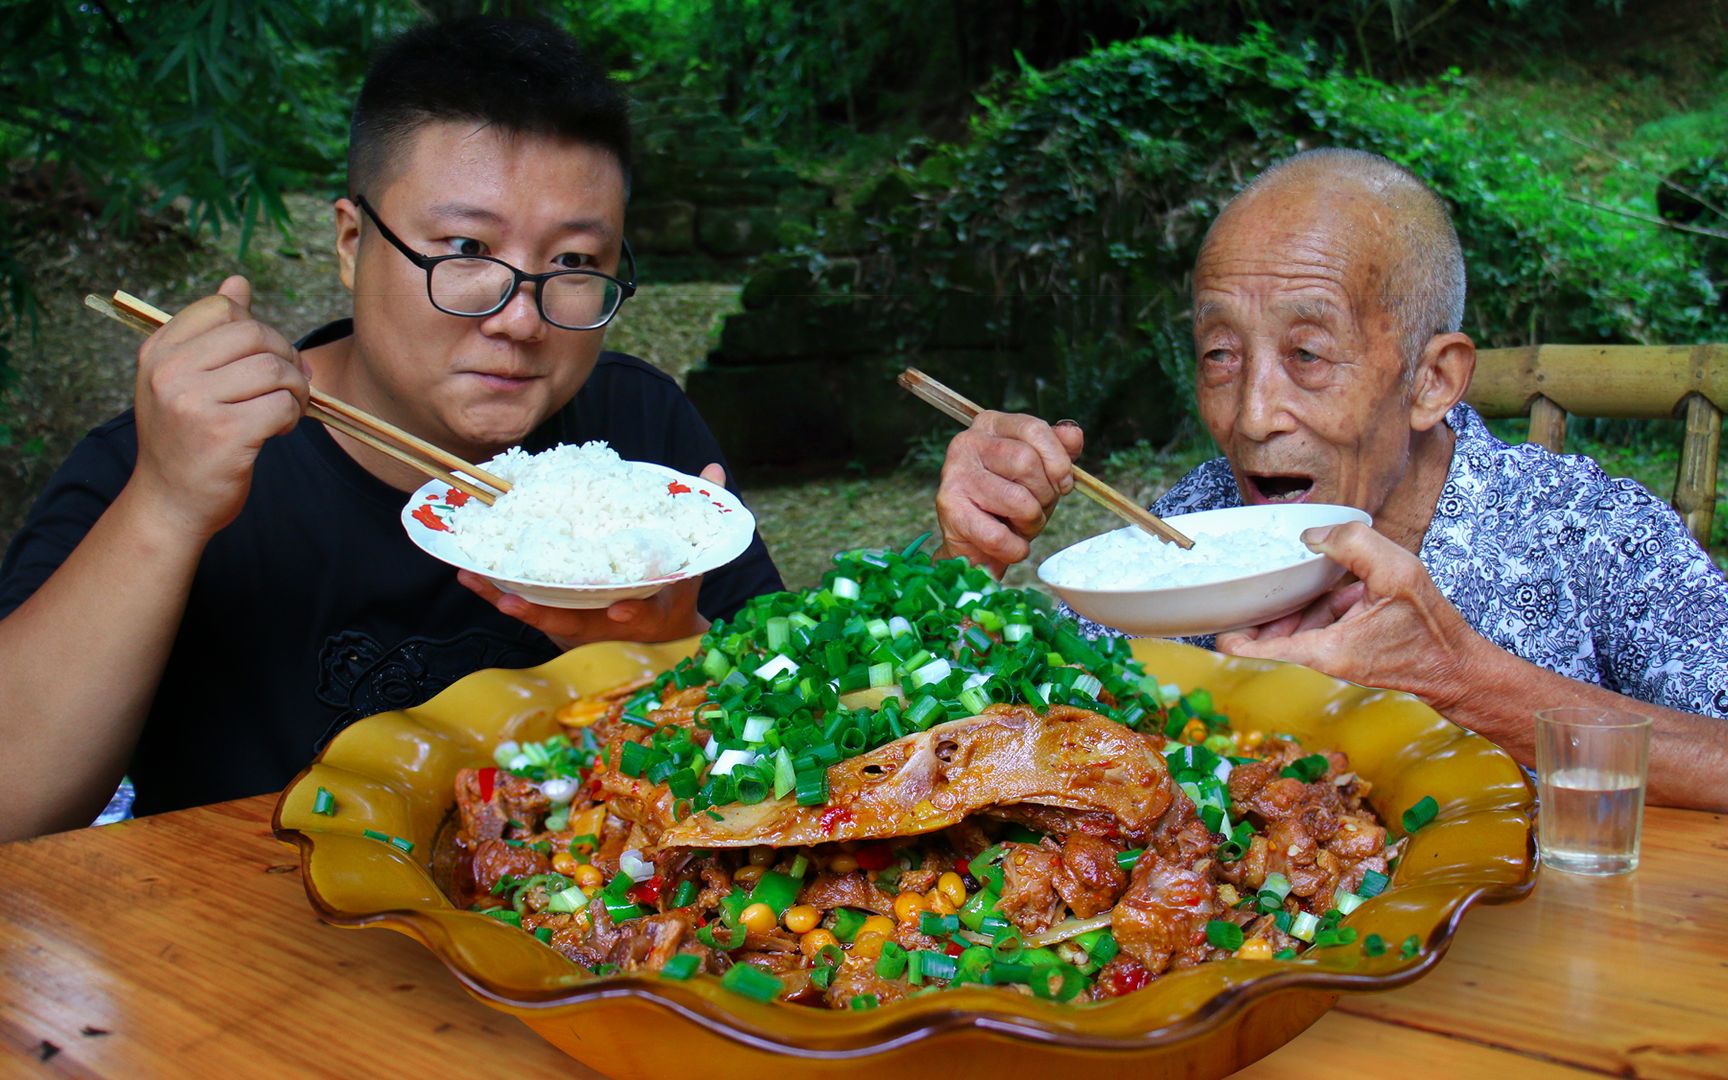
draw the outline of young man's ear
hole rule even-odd
[[[340,280],[348,291],[353,292],[362,214],[357,205],[348,198],[340,198],[334,204],[336,243]]]
[[[1410,393],[1410,421],[1413,431],[1428,431],[1441,422],[1449,411],[1463,399],[1473,376],[1476,354],[1473,342],[1468,335],[1458,332],[1435,335],[1424,348],[1412,378]]]

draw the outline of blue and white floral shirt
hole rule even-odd
[[[1679,710],[1728,718],[1728,581],[1695,542],[1676,513],[1633,480],[1610,478],[1587,456],[1558,456],[1535,444],[1508,445],[1492,435],[1474,409],[1459,403],[1445,419],[1456,435],[1455,454],[1418,556],[1441,591],[1477,632],[1533,664],[1635,698]],[[1219,457],[1192,470],[1151,507],[1161,517],[1239,505],[1241,499],[1227,460]],[[1114,632],[1095,624],[1085,623],[1092,632]]]

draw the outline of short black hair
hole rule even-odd
[[[352,115],[348,156],[348,188],[351,197],[376,184],[418,129],[431,122],[458,121],[524,134],[571,139],[613,152],[621,166],[628,194],[630,174],[630,132],[627,97],[564,31],[542,20],[477,16],[427,23],[408,30],[382,45],[371,62]]]

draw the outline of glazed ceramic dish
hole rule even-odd
[[[1120,533],[1136,534],[1137,527],[1130,527],[1086,539],[1047,558],[1039,567],[1037,576],[1075,611],[1093,621],[1130,634],[1165,637],[1195,636],[1260,625],[1301,609],[1341,579],[1345,568],[1323,555],[1313,554],[1274,568],[1244,572],[1202,584],[1141,588],[1077,587],[1070,583],[1074,566],[1089,560],[1090,551]],[[1224,542],[1207,534],[1235,532],[1245,535],[1279,534],[1294,537],[1305,529],[1354,521],[1371,525],[1369,514],[1350,506],[1297,504],[1226,508],[1170,517],[1166,522],[1183,533],[1200,536],[1196,545]],[[1155,559],[1168,549],[1149,543],[1147,558]]]
[[[708,495],[713,511],[713,532],[697,559],[674,574],[629,584],[577,585],[503,577],[487,569],[466,553],[457,543],[443,516],[449,505],[446,500],[455,494],[446,483],[431,481],[414,492],[401,511],[401,522],[410,539],[422,550],[453,567],[479,574],[502,591],[545,606],[573,609],[599,609],[619,601],[648,597],[674,582],[706,573],[732,562],[748,548],[756,529],[753,515],[733,493],[723,487],[654,463],[632,462],[635,468],[663,475],[668,483]]]
[[[1514,900],[1526,895],[1534,881],[1533,793],[1517,764],[1493,744],[1454,725],[1408,695],[1354,686],[1300,667],[1233,658],[1165,641],[1136,641],[1133,652],[1163,682],[1208,690],[1235,730],[1290,733],[1312,748],[1339,748],[1374,786],[1370,801],[1397,838],[1401,812],[1429,794],[1439,802],[1439,816],[1413,836],[1388,889],[1353,912],[1346,924],[1395,944],[1415,935],[1422,949],[1407,959],[1397,947],[1375,958],[1354,947],[1315,950],[1294,961],[1225,960],[1167,974],[1143,990],[1098,1005],[1061,1005],[982,987],[951,990],[860,1013],[747,1000],[707,978],[675,983],[651,974],[596,978],[522,931],[451,905],[435,881],[432,859],[459,769],[486,763],[496,742],[555,734],[554,710],[570,701],[664,669],[696,648],[693,640],[660,646],[606,644],[583,647],[535,670],[486,670],[465,678],[420,708],[368,717],[342,732],[282,795],[274,816],[277,837],[299,844],[308,897],[322,919],[338,926],[392,928],[428,946],[475,997],[520,1019],[574,1057],[611,1077],[851,1074],[1046,1077],[1079,1067],[1200,1077],[1225,1076],[1295,1037],[1345,992],[1384,990],[1413,981],[1440,961],[1468,906]],[[333,816],[312,812],[320,786],[337,800]],[[412,842],[410,852],[376,836]]]

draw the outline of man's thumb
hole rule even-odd
[[[217,290],[218,294],[227,298],[249,313],[252,299],[252,290],[249,282],[245,277],[238,275],[233,275],[224,280]]]

